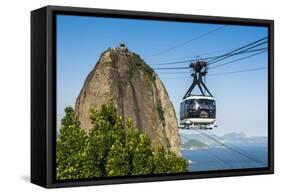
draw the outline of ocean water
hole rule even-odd
[[[204,149],[186,150],[182,150],[183,157],[189,160],[189,171],[192,172],[200,171],[221,170],[233,169],[254,168],[260,168],[268,166],[268,150],[267,143],[263,142],[258,142],[254,143],[230,143],[234,145],[242,150],[244,154],[246,153],[248,157],[247,157],[229,149],[224,147],[212,146],[208,148]]]

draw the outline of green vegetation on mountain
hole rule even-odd
[[[144,62],[144,60],[140,57],[141,56],[133,52],[132,55],[133,53],[134,58],[133,58],[135,61],[135,66],[141,70],[142,70],[142,71],[147,77],[153,81],[155,81],[156,77],[156,75],[153,69]]]
[[[107,105],[103,105],[100,110],[90,109],[90,118],[93,125],[87,134],[80,126],[80,123],[74,112],[73,108],[69,107],[65,108],[65,115],[61,122],[60,132],[57,139],[56,146],[56,174],[57,180],[78,179],[98,177],[124,176],[133,175],[140,175],[166,173],[173,173],[188,172],[187,164],[186,160],[172,152],[167,150],[160,146],[156,148],[151,145],[151,141],[147,134],[142,132],[136,128],[132,119],[128,117],[125,127],[122,123],[122,119],[118,114],[114,105],[112,102]]]

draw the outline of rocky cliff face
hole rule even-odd
[[[180,155],[180,141],[176,116],[174,109],[167,92],[161,81],[153,70],[136,54],[129,51],[126,48],[122,47],[121,48],[109,49],[102,54],[94,69],[88,75],[77,99],[75,110],[78,117],[81,122],[81,126],[88,131],[91,125],[91,122],[89,118],[89,110],[92,106],[98,109],[104,104],[108,103],[112,98],[116,103],[117,109],[125,124],[127,117],[131,117],[134,121],[137,127],[148,134],[154,146],[161,144],[166,148]]]

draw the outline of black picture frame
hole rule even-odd
[[[71,7],[51,6],[47,6],[31,12],[31,182],[38,185],[48,188],[66,187],[91,185],[114,184],[144,182],[176,180],[206,178],[236,176],[266,174],[274,174],[274,20],[269,20],[206,16],[178,14],[115,10]],[[201,172],[192,172],[187,175],[183,174],[153,175],[143,176],[108,178],[102,178],[82,180],[60,181],[56,181],[55,176],[55,161],[56,127],[56,29],[56,14],[75,15],[97,16],[119,18],[128,18],[152,20],[175,21],[186,22],[208,23],[242,25],[263,26],[268,28],[269,39],[268,54],[268,62],[269,66],[268,77],[268,140],[268,168],[211,171]]]

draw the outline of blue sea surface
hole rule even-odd
[[[231,143],[237,148],[239,148],[240,153],[237,152],[225,147],[211,146],[207,148],[203,149],[187,150],[182,150],[182,154],[189,162],[189,168],[188,166],[190,172],[202,171],[221,170],[233,169],[254,168],[262,168],[268,166],[268,150],[267,143],[263,142],[257,142],[253,143]]]

